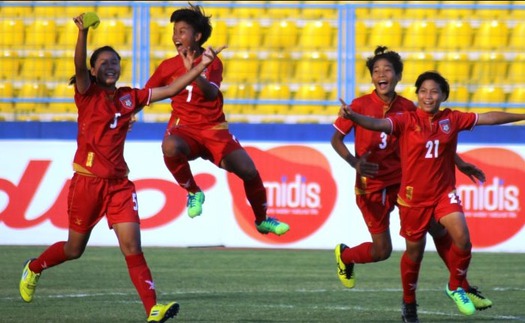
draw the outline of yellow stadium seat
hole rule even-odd
[[[68,18],[68,22],[72,22],[72,19],[82,13],[91,12],[95,12],[96,10],[94,5],[84,5],[76,6],[68,5],[66,4],[65,6],[61,7],[61,12],[59,16],[60,17],[64,17]]]
[[[261,60],[260,67],[260,72],[258,76],[258,80],[263,83],[281,82],[285,80],[291,79],[293,75],[293,65],[291,56],[288,52],[284,51],[277,51],[269,53],[269,56]]]
[[[6,99],[10,98],[14,98],[14,87],[12,83],[10,82],[0,82],[0,98]],[[9,119],[14,112],[14,106],[13,102],[0,102],[0,110],[1,114],[6,118],[4,119]]]
[[[262,86],[261,90],[258,96],[258,100],[275,100],[275,102],[265,103],[258,103],[255,107],[254,113],[259,114],[282,115],[286,113],[289,108],[289,104],[284,102],[278,102],[291,99],[291,91],[288,85],[279,83],[273,83],[271,84],[267,84]]]
[[[76,119],[77,108],[73,100],[74,96],[74,86],[67,83],[63,82],[57,84],[51,91],[51,97],[54,99],[66,100],[70,100],[70,102],[50,102],[47,107],[47,109],[51,114],[55,114],[53,120],[71,120]]]
[[[116,6],[116,5],[101,4],[96,7],[96,12],[99,17],[104,20],[109,19],[120,19],[131,18],[131,7],[127,5]]]
[[[121,20],[111,19],[106,19],[105,21],[101,22],[97,29],[90,30],[91,40],[91,44],[96,47],[100,47],[108,45],[118,50],[124,50],[128,44],[128,33],[125,24]],[[131,44],[130,40],[129,44]]]
[[[25,17],[31,16],[33,11],[33,6],[26,5],[24,6],[0,6],[0,13],[2,17],[12,18]],[[1,1],[4,2],[20,3],[20,1]]]
[[[355,38],[354,36],[356,49],[359,51],[365,50],[367,42],[368,33],[368,29],[366,25],[363,21],[359,20],[356,20],[355,31]]]
[[[423,3],[420,1],[404,1],[408,5],[405,9],[402,16],[406,19],[410,19],[420,20],[424,19],[429,21],[429,19],[433,19],[438,16],[439,9],[437,4],[433,7],[415,7]]]
[[[457,86],[452,86],[450,92],[449,97],[446,102],[453,104],[450,108],[461,111],[465,112],[469,109],[467,107],[470,100],[470,92],[467,86],[461,85]]]
[[[235,6],[231,8],[231,12],[230,15],[239,19],[250,19],[263,17],[267,14],[264,5],[267,1],[235,1]]]
[[[256,98],[254,86],[252,84],[238,83],[237,84],[233,84],[229,86],[225,92],[224,97],[225,95],[225,99],[249,99],[253,100]]]
[[[78,28],[73,21],[68,21],[63,25],[57,26],[58,31],[59,30],[58,34],[57,47],[64,50],[74,50],[76,44],[78,33]]]
[[[525,1],[512,1],[512,5],[514,5],[514,7],[510,10],[509,15],[507,18],[510,20],[513,20],[519,22],[519,21],[523,21],[525,18],[525,9],[517,9],[516,5],[517,6],[525,6]]]
[[[394,50],[401,48],[402,40],[402,27],[399,21],[395,20],[382,20],[374,23],[370,30],[370,36],[368,40],[368,46],[372,51],[378,46],[386,46]]]
[[[509,31],[507,26],[505,22],[494,20],[491,21],[486,21],[482,22],[480,26],[474,34],[473,48],[480,50],[503,50],[508,45],[508,41]]]
[[[75,75],[75,68],[74,61],[73,57],[62,56],[64,57],[59,57],[54,59],[54,68],[53,77],[56,82],[62,82],[67,83],[71,77]]]
[[[302,55],[295,64],[295,67],[293,81],[300,83],[325,82],[329,82],[330,79],[335,79],[335,72],[330,71],[330,63],[329,59],[325,53],[315,51],[313,52],[307,52]]]
[[[9,49],[20,48],[24,46],[24,42],[25,28],[23,21],[18,19],[2,19],[0,22],[0,48],[5,49]]]
[[[461,50],[470,49],[472,44],[473,34],[472,26],[467,21],[455,20],[451,20],[446,22],[439,32],[438,41],[438,48],[442,50]]]
[[[511,28],[509,32],[510,33],[509,44],[509,48],[518,52],[524,52],[525,50],[525,22],[521,21]]]
[[[525,114],[525,88],[521,87],[517,87],[513,88],[507,100],[507,103],[511,104],[515,104],[516,106],[507,107],[504,111],[511,113],[520,113]],[[525,121],[522,121],[517,124],[525,124]]]
[[[311,5],[325,5],[331,3],[322,0],[320,1],[309,1],[311,0],[303,2],[306,6],[302,8],[301,13],[301,17],[304,19],[326,19],[330,20],[336,19],[337,15],[337,12],[335,8],[324,7],[314,7]]]
[[[54,60],[49,51],[30,51],[21,61],[21,66],[19,75],[15,77],[17,80],[30,81],[51,81],[53,76]]]
[[[157,42],[152,43],[152,48],[155,50],[169,50],[174,51],[175,47],[172,39],[173,35],[173,31],[174,23],[168,23],[164,25],[157,24],[159,25],[154,24],[150,25],[154,28],[150,31],[157,34],[151,37],[153,40],[157,39]]]
[[[410,23],[404,32],[403,44],[402,48],[409,50],[434,50],[437,43],[437,34],[438,34],[436,25],[434,22],[425,20],[420,20],[418,21],[414,21]]]
[[[413,85],[417,79],[418,76],[424,72],[436,69],[436,64],[434,58],[432,54],[428,52],[419,52],[417,53],[408,54],[404,60],[404,65],[401,82],[408,85]]]
[[[471,105],[469,111],[481,113],[491,111],[504,111],[503,105],[505,102],[505,93],[502,87],[498,87],[490,85],[486,86],[480,86],[474,90],[473,94],[472,94],[470,103],[478,104],[487,103],[496,104],[500,104],[500,106],[487,106]]]
[[[37,99],[47,97],[48,93],[47,88],[44,83],[34,82],[24,82],[21,86],[17,91],[17,99]],[[37,106],[45,105],[44,103],[30,102],[15,102],[15,109],[16,113],[21,115],[21,116],[30,118],[34,115]]]
[[[233,83],[238,82],[252,82],[257,80],[259,71],[259,60],[256,53],[248,51],[240,51],[235,53],[232,57],[223,61],[224,77],[223,82]]]
[[[231,8],[225,5],[226,6],[218,7],[220,6],[214,7],[206,7],[205,9],[205,13],[207,16],[211,16],[212,23],[218,19],[218,18],[223,19],[230,17],[231,17]],[[173,10],[169,9],[168,11],[167,9],[167,16],[170,17],[173,11]],[[229,4],[229,2],[221,1],[214,1],[214,3],[219,3],[221,2],[225,4]]]
[[[222,20],[212,20],[212,27],[213,29],[212,34],[206,44],[215,48],[225,45],[228,45],[228,28],[226,22]]]
[[[475,17],[481,20],[491,19],[500,20],[504,20],[508,18],[509,14],[509,9],[497,9],[490,6],[501,6],[510,5],[512,1],[503,1],[499,0],[495,1],[490,1],[484,0],[482,1],[477,1],[477,5],[473,13]]]
[[[252,49],[260,47],[262,43],[262,39],[263,35],[262,30],[260,23],[256,20],[241,20],[235,25],[230,28],[228,44],[232,51],[242,49]]]
[[[458,83],[466,83],[470,81],[471,69],[471,63],[469,59],[467,54],[462,52],[450,52],[445,54],[443,58],[437,61],[437,71],[450,82],[451,85]]]
[[[403,90],[398,94],[401,96],[414,102],[418,102],[417,101],[416,87],[413,85],[408,85],[403,88]]]
[[[266,12],[266,16],[271,19],[275,20],[279,20],[283,19],[288,20],[297,20],[301,15],[299,6],[303,1],[285,1],[287,2],[282,2],[278,3],[282,6],[276,6],[272,4],[267,8]]]
[[[311,105],[298,102],[291,105],[288,111],[289,114],[316,114],[323,110],[325,105],[326,97],[326,92],[322,85],[314,84],[302,84],[295,93],[294,100],[301,101],[323,101],[322,104]]]
[[[507,76],[506,80],[512,84],[521,83],[524,81],[525,69],[525,53],[518,53],[513,59],[509,61]]]
[[[397,19],[402,16],[404,10],[401,6],[397,7],[385,7],[381,5],[394,5],[392,4],[400,5],[404,3],[404,1],[370,1],[374,4],[369,10],[369,18],[376,20],[393,19]]]
[[[327,20],[311,20],[306,22],[305,22],[304,26],[300,27],[299,32],[299,36],[298,45],[300,49],[305,50],[326,50],[334,47],[333,43],[334,37],[334,29]]]
[[[32,16],[39,18],[53,19],[65,17],[64,16],[66,6],[56,5],[56,1],[54,5],[45,5],[45,4],[46,2],[51,3],[51,1],[40,1],[43,5],[39,5],[37,4],[33,6]],[[76,15],[79,15],[85,11],[77,11]],[[73,17],[67,17],[72,19]]]
[[[53,48],[56,44],[57,40],[57,30],[55,21],[47,18],[43,19],[38,19],[31,22],[26,26],[25,33],[25,43],[24,45],[31,49],[49,49]]]
[[[472,82],[480,84],[489,84],[500,83],[504,81],[506,77],[507,71],[508,63],[503,53],[499,52],[485,52],[481,53],[479,57],[472,67],[471,80]]]
[[[263,47],[266,49],[279,49],[290,48],[296,46],[298,37],[298,30],[297,26],[295,22],[291,20],[277,20],[272,22],[265,34],[263,42]]]
[[[474,10],[473,7],[468,7],[474,5],[477,1],[441,1],[441,8],[439,11],[438,18],[443,20],[456,19],[470,19],[473,15]]]
[[[0,80],[10,80],[14,78],[19,72],[20,60],[16,51],[12,51],[7,49],[0,52]]]

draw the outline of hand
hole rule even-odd
[[[227,48],[228,47],[224,45],[215,50],[211,46],[209,47],[203,52],[202,57],[202,63],[206,66],[208,66],[223,49]]]
[[[466,162],[463,163],[457,166],[458,170],[467,175],[475,184],[479,183],[475,180],[477,179],[480,183],[484,183],[486,181],[486,177],[484,172],[480,169],[474,165]]]
[[[83,19],[84,13],[82,13],[82,14],[78,16],[73,18],[74,23],[76,24],[80,31],[81,30],[85,30],[89,28],[85,28],[83,24]]]
[[[136,114],[134,112],[131,116],[130,121],[128,127],[128,132],[131,132],[132,129],[134,124],[137,120]]]
[[[184,48],[181,50],[181,54],[183,61],[184,65],[187,71],[189,71],[193,66],[193,64],[195,59],[196,51],[189,48]]]
[[[367,160],[371,153],[371,151],[368,151],[368,152],[361,156],[360,157],[354,166],[358,174],[362,176],[372,178],[377,174],[379,167],[380,166],[376,163],[372,163],[367,161]]]
[[[351,107],[347,105],[345,101],[341,98],[339,98],[340,103],[341,101],[341,106],[339,111],[338,114],[339,117],[342,117],[346,119],[350,119],[350,116],[352,113]]]

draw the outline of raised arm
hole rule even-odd
[[[203,57],[200,63],[192,68],[183,75],[176,79],[169,85],[152,89],[152,95],[151,102],[154,102],[166,99],[175,95],[182,90],[189,84],[199,77],[206,68],[215,58],[226,46],[223,46],[216,50],[209,46],[203,53]]]
[[[383,132],[388,134],[392,132],[392,125],[390,121],[385,118],[379,119],[365,116],[352,111],[351,106],[347,105],[344,100],[340,98],[340,102],[342,103],[339,113],[339,116],[349,119],[366,129],[374,131]]]
[[[79,16],[73,18],[74,23],[76,24],[79,30],[78,34],[77,39],[74,56],[75,72],[75,81],[77,89],[80,93],[85,93],[88,89],[91,84],[90,74],[87,64],[87,40],[89,27],[84,27],[83,21],[84,13]]]
[[[515,122],[521,121],[525,120],[525,114],[510,113],[497,111],[489,112],[478,114],[478,118],[477,125],[497,125]]]
[[[207,100],[213,100],[217,97],[219,90],[216,86],[212,85],[207,79],[199,74],[194,80],[196,84],[199,88]],[[190,50],[186,49],[181,52],[182,58],[185,66],[188,71],[192,68],[194,59],[194,52],[190,52]],[[203,57],[204,60],[204,55]]]

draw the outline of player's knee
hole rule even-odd
[[[374,261],[379,262],[377,261],[382,261],[386,260],[391,256],[392,250],[392,246],[383,246],[383,247],[375,249],[373,255]]]
[[[73,248],[71,249],[66,249],[65,252],[66,256],[68,260],[74,260],[80,258],[83,254],[85,249]]]

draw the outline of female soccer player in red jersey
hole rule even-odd
[[[477,125],[497,125],[525,120],[525,114],[517,114],[502,112],[466,113],[449,109],[440,110],[440,106],[449,96],[449,84],[439,73],[432,71],[421,74],[415,83],[418,102],[417,110],[400,114],[390,115],[385,118],[374,118],[360,114],[341,100],[342,104],[340,115],[367,129],[397,136],[399,143],[402,175],[400,188],[397,199],[400,213],[401,225],[400,234],[406,239],[406,250],[401,259],[401,277],[403,288],[403,304],[416,304],[416,289],[421,261],[423,257],[426,240],[426,234],[432,222],[436,221],[447,229],[453,242],[447,256],[449,263],[449,281],[445,287],[446,293],[456,304],[462,314],[471,315],[477,310],[462,286],[467,273],[471,258],[471,245],[468,228],[461,204],[455,190],[455,174],[454,163],[459,131],[471,130]]]
[[[201,215],[205,197],[195,180],[188,161],[200,158],[206,159],[229,172],[233,173],[243,180],[245,192],[255,216],[255,224],[258,231],[263,234],[272,233],[279,235],[286,233],[290,227],[286,224],[266,215],[267,201],[266,190],[254,162],[237,140],[229,131],[223,110],[223,97],[219,88],[222,81],[223,65],[217,58],[191,85],[171,98],[172,112],[162,146],[165,164],[175,179],[187,192],[187,213],[192,218]],[[173,78],[185,72],[189,66],[185,66],[183,59],[184,51],[195,52],[198,57],[203,51],[202,46],[211,35],[212,29],[209,16],[205,16],[201,6],[190,5],[190,7],[176,10],[171,15],[170,22],[174,23],[172,39],[178,52],[177,56],[164,60],[158,67],[145,86],[149,88],[169,84]]]
[[[392,244],[389,228],[389,219],[395,205],[401,181],[401,164],[399,158],[399,146],[396,138],[387,134],[368,130],[343,117],[338,117],[334,124],[335,129],[331,145],[340,156],[356,169],[357,174],[355,183],[356,201],[371,235],[373,242],[366,242],[350,248],[344,244],[336,245],[335,252],[339,278],[345,287],[353,288],[355,283],[354,263],[369,263],[386,260],[391,256]],[[403,71],[403,63],[399,54],[380,45],[375,51],[374,56],[368,58],[366,64],[375,87],[373,92],[353,100],[351,104],[353,110],[371,117],[381,118],[403,112],[417,110],[413,102],[397,94],[395,90]],[[437,223],[429,228],[439,254],[448,266],[447,253],[451,244],[450,235]],[[492,302],[481,295],[477,289],[469,285],[468,281],[464,279],[463,287],[466,291],[479,310],[491,307]],[[471,164],[465,162],[456,155],[457,168],[469,176],[474,176],[481,181],[485,180],[483,172]],[[355,156],[349,151],[344,142],[344,138],[353,130],[355,135]],[[406,309],[411,313],[411,308]]]
[[[74,174],[71,180],[68,199],[69,232],[67,241],[57,242],[46,249],[38,258],[28,260],[25,264],[19,286],[20,293],[24,301],[31,302],[42,271],[67,261],[80,258],[87,245],[92,229],[105,215],[110,228],[114,230],[127,265],[130,277],[145,308],[148,322],[163,322],[177,314],[179,309],[179,304],[172,302],[168,304],[157,304],[154,282],[141,248],[140,229],[137,200],[134,184],[127,177],[129,171],[124,158],[124,144],[132,116],[152,102],[166,99],[180,91],[205,70],[208,65],[212,63],[222,48],[215,51],[211,48],[205,50],[199,62],[192,69],[173,78],[171,83],[165,86],[148,89],[139,89],[127,87],[117,88],[116,83],[120,75],[120,55],[112,48],[106,45],[94,51],[90,59],[90,68],[87,67],[86,59],[88,28],[83,27],[83,14],[73,19],[79,29],[74,58],[75,74],[70,81],[75,87],[75,100],[78,110],[78,124],[77,147],[73,162]],[[190,55],[185,58],[190,62],[194,58]]]

